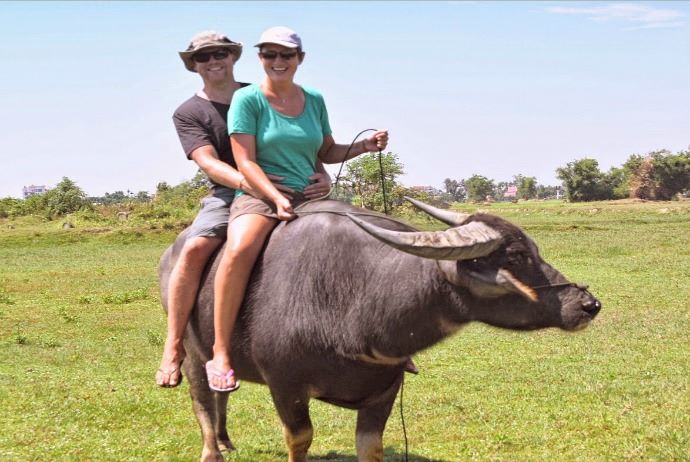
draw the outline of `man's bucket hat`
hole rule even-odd
[[[178,53],[188,71],[195,72],[195,64],[192,58],[194,54],[206,48],[228,48],[235,56],[235,62],[239,59],[242,53],[242,43],[233,41],[223,34],[213,31],[204,31],[194,36],[186,50]]]

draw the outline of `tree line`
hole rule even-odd
[[[676,153],[665,150],[654,151],[646,155],[632,154],[621,167],[613,167],[607,172],[601,171],[597,160],[589,158],[575,160],[556,170],[557,176],[562,182],[561,186],[540,185],[535,177],[518,174],[509,181],[496,182],[484,176],[475,174],[465,179],[444,178],[442,190],[431,187],[406,187],[397,180],[404,174],[404,166],[395,153],[371,153],[360,156],[348,162],[343,173],[336,176],[331,197],[371,210],[384,211],[384,194],[387,209],[404,213],[409,206],[402,197],[409,196],[440,206],[448,206],[454,202],[474,202],[541,199],[563,198],[572,202],[636,198],[652,200],[668,200],[690,193],[690,149]],[[66,177],[52,189],[23,200],[8,197],[0,200],[0,218],[28,215],[41,215],[49,219],[77,212],[95,214],[97,208],[115,206],[132,210],[138,206],[142,206],[142,213],[157,218],[174,215],[176,210],[194,210],[198,205],[199,199],[208,192],[209,183],[203,172],[199,171],[192,179],[173,186],[164,182],[158,183],[154,197],[144,190],[137,193],[118,191],[98,197],[88,197],[74,181]]]
[[[631,155],[621,167],[613,167],[607,172],[601,172],[597,160],[588,158],[568,163],[565,167],[557,169],[558,178],[562,181],[566,189],[567,199],[572,202],[602,200],[627,198],[625,197],[653,200],[670,200],[679,194],[687,194],[690,189],[690,149],[673,154],[667,150],[655,151],[644,156],[636,154]]]
[[[475,174],[465,179],[444,178],[442,191],[431,187],[405,187],[397,182],[397,178],[404,173],[402,165],[396,155],[390,152],[382,155],[380,163],[377,154],[373,153],[356,158],[347,164],[341,187],[338,192],[339,197],[366,208],[381,210],[382,198],[380,179],[382,169],[389,198],[393,208],[403,203],[402,196],[406,195],[437,203],[474,202],[563,198],[573,202],[636,198],[648,200],[670,200],[680,195],[690,195],[690,149],[676,153],[665,150],[654,151],[645,155],[633,154],[621,167],[613,167],[607,172],[601,171],[597,160],[589,158],[575,160],[556,170],[557,176],[563,184],[556,186],[538,184],[536,177],[519,174],[512,177],[512,181],[497,182],[482,175]]]

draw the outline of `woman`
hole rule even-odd
[[[231,366],[231,335],[252,269],[268,235],[280,220],[291,220],[295,218],[294,207],[305,200],[300,194],[308,184],[318,159],[325,163],[343,162],[349,145],[336,144],[332,136],[325,105],[321,94],[315,90],[297,85],[294,81],[294,75],[305,58],[300,37],[290,29],[282,26],[268,29],[260,36],[258,56],[266,74],[262,83],[248,86],[236,92],[230,109],[232,121],[230,127],[232,150],[239,170],[251,187],[262,194],[265,199],[260,199],[238,192],[230,212],[227,242],[215,285],[215,340],[212,359],[206,365],[210,389],[227,393],[240,387]],[[366,152],[385,149],[388,141],[388,131],[381,130],[354,145],[347,155],[347,159]],[[292,201],[280,192],[270,181],[267,174],[284,176],[283,184],[297,191]]]

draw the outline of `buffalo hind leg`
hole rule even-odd
[[[390,398],[379,404],[359,410],[357,416],[356,439],[357,456],[359,462],[383,462],[383,434],[386,422],[391,412],[395,399],[395,393]]]
[[[283,424],[283,431],[288,451],[288,462],[307,462],[307,453],[313,438],[313,429],[309,413],[309,399],[306,393],[279,393],[271,389],[271,392],[276,409]]]
[[[184,369],[190,385],[190,393],[194,412],[201,429],[203,445],[201,458],[201,462],[224,462],[216,437],[216,431],[218,423],[216,398],[208,386],[205,372],[202,361],[197,357],[189,355],[183,364]]]

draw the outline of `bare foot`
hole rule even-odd
[[[206,369],[209,386],[212,390],[220,392],[231,392],[237,390],[240,384],[236,379],[234,375],[234,371],[231,366],[227,357],[216,355],[212,360],[206,363]]]
[[[156,373],[156,384],[161,387],[170,388],[178,386],[182,381],[181,367],[184,357],[184,352],[165,350],[159,368]]]

